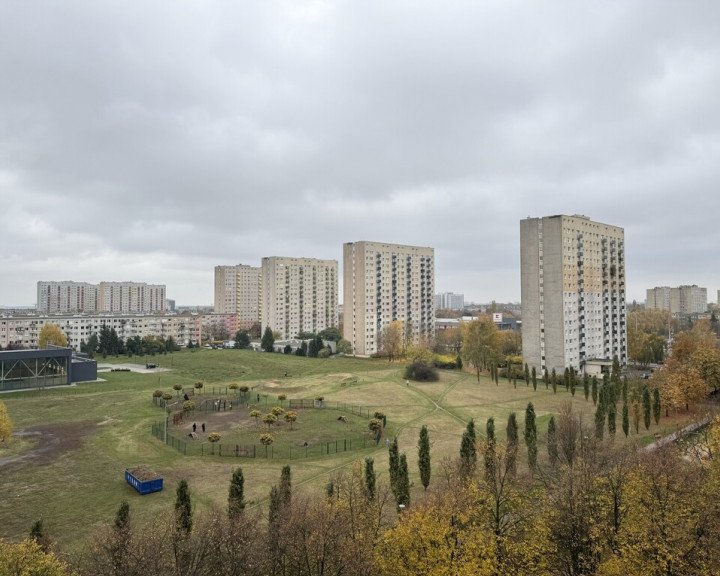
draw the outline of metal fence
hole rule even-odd
[[[231,457],[294,459],[316,457],[368,448],[378,445],[379,438],[360,436],[327,441],[313,445],[281,447],[273,445],[265,446],[260,444],[240,445],[241,444],[200,442],[189,435],[187,441],[168,434],[164,423],[154,423],[152,427],[152,434],[182,454],[200,456],[211,455]],[[370,408],[339,402],[329,402],[325,400],[309,399],[292,399],[287,401],[289,410],[325,409],[342,411],[370,419],[374,413]],[[218,410],[216,402],[223,401],[215,398],[200,401],[196,398],[196,409],[205,410]],[[267,406],[268,396],[261,396]],[[279,401],[275,402],[270,403],[285,403]]]
[[[277,459],[294,459],[316,457],[358,450],[376,446],[378,441],[369,437],[346,438],[324,442],[313,445],[294,447],[265,446],[260,444],[245,445],[219,442],[218,443],[202,442],[190,439],[183,440],[166,433],[164,423],[153,423],[151,434],[184,455],[193,456],[212,456]]]

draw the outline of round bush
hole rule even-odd
[[[437,370],[435,367],[420,361],[417,361],[407,366],[405,373],[405,378],[423,382],[438,381],[439,377]]]

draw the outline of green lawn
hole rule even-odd
[[[573,399],[563,387],[555,394],[541,385],[536,392],[519,381],[516,389],[503,379],[497,387],[490,379],[463,372],[441,372],[440,382],[404,384],[403,364],[355,358],[315,359],[247,351],[201,349],[161,357],[106,359],[110,362],[154,362],[170,371],[145,374],[130,372],[104,372],[98,375],[105,381],[78,385],[70,389],[1,394],[17,432],[39,427],[40,434],[18,436],[0,450],[0,538],[18,539],[27,534],[34,520],[42,518],[48,533],[71,551],[112,519],[121,501],[128,500],[135,515],[147,519],[172,508],[177,481],[188,479],[196,507],[225,506],[232,468],[242,465],[250,505],[265,507],[270,487],[279,480],[281,466],[291,464],[295,490],[320,490],[333,475],[359,458],[373,457],[381,481],[387,477],[387,452],[384,441],[376,446],[367,432],[367,412],[383,411],[388,417],[387,436],[398,436],[401,451],[406,451],[415,493],[420,495],[416,445],[420,426],[429,426],[433,472],[439,477],[442,458],[455,458],[466,422],[473,417],[481,433],[489,416],[495,417],[498,438],[503,439],[507,415],[515,410],[522,429],[526,404],[532,400],[538,417],[541,459],[544,455],[545,431],[549,414],[558,412],[561,403],[570,401],[587,425],[592,427],[594,408],[579,391]],[[290,399],[325,397],[327,408],[302,410],[292,428],[284,421],[270,429],[276,441],[272,460],[259,451],[256,458],[219,457],[207,454],[209,447],[203,436],[193,443],[203,446],[204,455],[185,456],[151,435],[152,423],[163,422],[165,410],[151,401],[155,389],[171,392],[177,382],[190,390],[198,380],[204,383],[203,391],[194,400],[235,397],[225,389],[232,381],[252,387],[253,398],[222,413],[194,411],[180,426],[169,426],[168,434],[184,441],[193,421],[221,434],[224,446],[254,442],[269,428],[248,416],[254,404],[265,414],[277,401],[278,394],[286,394],[285,409]],[[165,490],[142,497],[124,481],[124,468],[145,464],[165,477]],[[661,421],[659,430],[654,426],[629,440],[647,443],[655,433],[675,431],[682,420]],[[363,415],[334,409],[338,405],[364,408]],[[329,444],[350,439],[353,450],[344,451]],[[24,460],[1,463],[3,458],[25,456]],[[619,417],[617,442],[624,441]],[[307,458],[302,448],[305,442],[309,442]],[[336,420],[342,414],[348,422]]]

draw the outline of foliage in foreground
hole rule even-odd
[[[316,574],[377,575],[381,576],[513,574],[523,576],[554,574],[572,575],[671,574],[696,576],[717,573],[720,557],[716,543],[720,535],[720,507],[715,496],[720,486],[720,418],[706,436],[702,458],[689,459],[674,446],[652,452],[640,452],[597,441],[568,407],[560,413],[553,428],[557,443],[553,463],[530,468],[517,466],[517,446],[493,440],[475,442],[486,466],[471,471],[459,461],[445,460],[435,474],[443,479],[397,514],[388,485],[376,479],[372,463],[357,461],[350,472],[334,476],[324,493],[309,498],[291,494],[290,469],[283,469],[279,487],[273,487],[269,518],[257,507],[201,514],[188,532],[171,513],[150,525],[138,526],[126,515],[91,542],[79,567],[83,574],[195,574],[199,575]],[[404,453],[396,459],[401,470]]]

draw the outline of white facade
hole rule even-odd
[[[266,257],[262,259],[261,274],[261,328],[264,333],[267,326],[281,334],[280,339],[294,338],[301,332],[317,333],[327,328],[338,326],[338,262],[334,260],[323,260],[308,258]]]
[[[455,310],[462,310],[464,307],[464,294],[457,294],[450,292],[435,294],[435,306],[436,310],[444,309]]]
[[[343,266],[344,282],[344,338],[350,341],[356,354],[369,355],[379,351],[380,344],[379,340],[384,328],[395,320],[403,321],[406,336],[415,340],[421,337],[433,337],[435,328],[434,270],[434,248],[399,245],[363,241],[344,244]]]
[[[523,352],[524,362],[541,370],[562,372],[566,367],[573,367],[582,373],[588,360],[611,360],[616,354],[623,366],[627,361],[625,284],[625,260],[624,229],[592,221],[588,217],[559,215],[542,218],[529,218],[521,221],[521,285],[523,324]]]
[[[121,339],[125,340],[137,336],[141,338],[149,336],[167,338],[172,336],[176,343],[183,346],[190,340],[197,342],[202,340],[202,319],[200,315],[185,313],[178,315],[171,314],[141,315],[130,314],[126,315],[97,314],[89,315],[23,315],[17,314],[0,317],[0,346],[6,348],[10,343],[26,348],[37,348],[39,335],[44,325],[48,323],[59,326],[68,339],[68,345],[78,351],[82,341],[87,342],[93,334],[98,335],[104,324],[110,329],[114,328]]]

